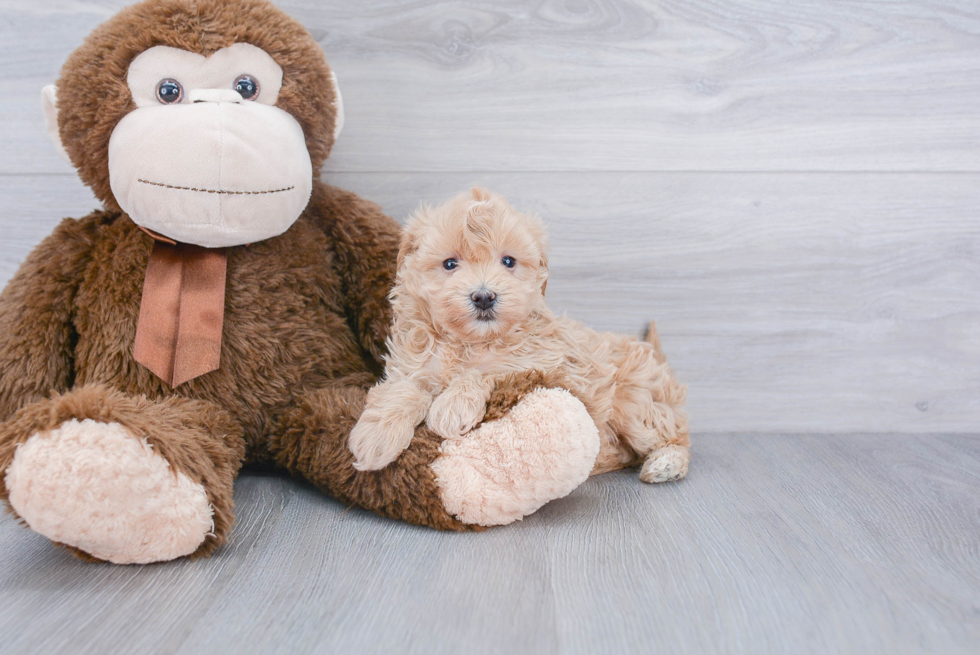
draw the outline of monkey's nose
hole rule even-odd
[[[494,305],[496,298],[496,294],[490,291],[485,290],[481,290],[471,294],[471,300],[474,306],[479,309],[484,311],[489,309]]]
[[[192,103],[210,102],[214,103],[221,102],[234,103],[239,104],[243,102],[242,96],[236,91],[232,89],[224,89],[216,88],[214,89],[193,89],[188,92],[188,100]]]

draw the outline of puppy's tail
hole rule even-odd
[[[660,338],[656,328],[655,321],[651,320],[649,324],[645,338],[645,341],[653,346],[658,363],[663,363],[665,360],[662,349]]]

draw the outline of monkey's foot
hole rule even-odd
[[[431,464],[447,511],[465,523],[487,526],[508,524],[534,512],[549,501],[565,496],[587,479],[593,467],[600,445],[598,430],[583,404],[570,393],[562,389],[540,388],[528,394],[502,418],[486,423],[469,433],[463,440],[443,441],[442,455]]]
[[[145,563],[169,560],[193,553],[212,530],[212,510],[203,486],[171,468],[169,463],[144,440],[138,439],[120,424],[73,419],[48,432],[37,433],[18,447],[14,458],[5,475],[10,504],[32,529],[54,541],[79,549],[95,558],[116,563]]]

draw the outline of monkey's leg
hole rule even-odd
[[[393,462],[379,471],[356,471],[346,438],[361,412],[366,392],[356,387],[329,388],[305,395],[281,418],[271,437],[270,449],[276,462],[341,500],[399,520],[440,529],[461,530],[509,523],[533,512],[551,500],[565,496],[588,477],[599,449],[598,431],[581,402],[539,374],[525,374],[500,382],[490,398],[484,422],[460,440],[444,441],[424,426],[418,427],[411,445]]]
[[[26,406],[0,427],[0,497],[34,530],[84,557],[118,563],[145,563],[170,560],[179,557],[208,555],[226,541],[233,521],[232,485],[245,453],[241,428],[227,412],[209,403],[173,397],[157,402],[100,386],[87,386]]]

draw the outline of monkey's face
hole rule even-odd
[[[126,78],[136,109],[123,116],[112,132],[108,149],[109,182],[116,201],[135,223],[175,240],[210,247],[223,247],[255,242],[283,233],[300,216],[311,195],[313,170],[303,130],[291,114],[275,106],[282,84],[283,70],[266,52],[250,44],[238,43],[214,52],[210,57],[167,46],[152,47],[133,59]]]
[[[81,178],[110,211],[124,210],[137,224],[175,240],[213,248],[256,242],[282,233],[301,215],[310,198],[314,174],[327,158],[343,123],[343,106],[336,80],[319,46],[304,27],[267,0],[145,0],[124,9],[97,28],[66,61],[57,83],[43,89],[44,110],[48,131],[60,153],[75,166]]]

